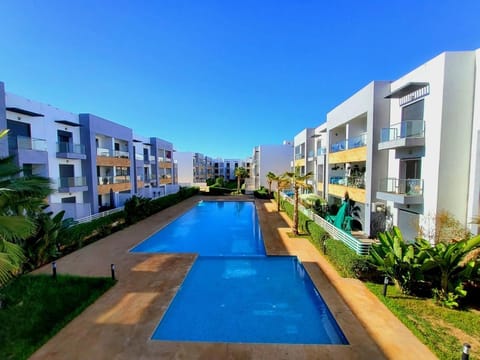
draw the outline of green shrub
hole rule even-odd
[[[82,247],[84,244],[92,242],[105,236],[106,231],[106,227],[110,228],[110,234],[114,229],[116,231],[124,227],[124,221],[125,215],[123,211],[119,211],[119,212],[111,214],[101,218],[96,219],[86,223],[77,224],[67,229],[59,240],[60,247],[62,248],[62,252],[68,252],[69,249],[74,249]]]
[[[152,203],[151,205],[152,200],[148,198],[140,197],[134,195],[125,202],[124,206],[125,218],[125,222],[130,225],[135,223],[151,215],[152,213]]]
[[[329,260],[343,277],[350,277],[362,279],[372,279],[372,281],[378,281],[382,278],[381,273],[376,270],[376,267],[369,263],[368,257],[359,255],[347,246],[341,241],[330,238],[327,232],[320,226],[303,213],[299,211],[299,231],[309,234],[311,243],[321,252],[323,252],[323,239],[326,238],[326,256]],[[293,205],[286,201],[282,201],[281,203],[285,211],[291,219],[293,216]]]
[[[254,191],[254,196],[255,198],[264,199],[268,199],[272,198],[270,194],[269,194],[267,189],[262,186],[260,189]]]
[[[230,194],[235,190],[231,189],[222,187],[214,186],[210,186],[209,188],[209,192],[207,193],[204,194],[206,195],[210,195],[219,196],[223,195]]]

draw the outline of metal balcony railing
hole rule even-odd
[[[423,195],[424,183],[423,179],[405,179],[391,178],[381,179],[379,186],[379,192],[383,192],[404,195],[409,195],[416,196]]]
[[[424,130],[425,122],[422,120],[407,120],[399,123],[393,124],[388,128],[382,128],[381,133],[381,142],[391,141],[403,138],[414,138],[412,137],[420,138],[424,137]]]

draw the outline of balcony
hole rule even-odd
[[[326,147],[320,147],[322,148],[318,148],[317,151],[317,156],[321,156],[326,155],[327,151]]]
[[[331,184],[335,184],[342,185],[350,187],[357,188],[365,189],[365,181],[364,176],[354,177],[356,176],[348,176],[344,177],[336,176],[332,176],[334,177],[330,177],[330,179],[329,183]]]
[[[130,164],[129,153],[125,151],[113,150],[105,148],[97,148],[97,157],[96,161],[98,166],[106,166],[110,167],[115,166],[124,166],[128,167]]]
[[[98,184],[97,190],[99,195],[106,194],[111,190],[115,192],[126,191],[131,189],[130,176],[126,175],[120,176],[105,176],[97,178],[97,186]]]
[[[366,133],[365,133],[358,136],[354,137],[348,139],[348,149],[353,149],[366,146],[367,144],[367,137]]]
[[[145,154],[143,157],[144,164],[154,164],[155,162],[156,157],[152,155],[146,156]]]
[[[158,166],[159,168],[164,169],[171,169],[172,167],[172,163],[168,161],[159,161]]]
[[[119,158],[123,158],[128,159],[129,157],[129,152],[127,151],[115,150],[114,153],[114,157]]]
[[[58,143],[57,144],[57,152],[56,154],[57,158],[76,159],[78,159],[85,160],[86,158],[85,146],[81,144],[75,144],[64,142],[60,142]]]
[[[331,145],[330,148],[330,152],[333,153],[346,150],[346,148],[347,140],[343,140],[338,142],[337,142]]]
[[[9,149],[11,153],[17,153],[18,159],[19,164],[27,163],[34,164],[44,164],[48,163],[48,155],[47,142],[46,140],[21,136],[9,136],[8,139],[9,145]]]
[[[64,193],[77,192],[87,191],[88,189],[86,178],[87,177],[60,177],[58,180],[58,192]]]
[[[378,150],[385,150],[409,147],[416,147],[425,145],[424,129],[425,123],[423,120],[409,120],[394,124],[388,128],[382,128],[380,142],[378,146]]]
[[[406,179],[389,178],[381,180],[379,188],[376,195],[377,198],[382,200],[391,201],[398,204],[408,205],[419,204],[423,204],[423,190],[424,184],[423,179]]]
[[[97,156],[106,157],[111,157],[112,155],[112,151],[111,149],[103,148],[98,147],[96,150],[97,150]]]
[[[308,150],[307,161],[312,161],[314,160],[315,152],[314,150],[310,150],[309,152]]]
[[[349,194],[349,198],[353,200],[361,203],[365,203],[366,201],[365,181],[363,176],[357,177],[352,176],[346,177],[342,177],[336,176],[330,178],[328,188],[328,194],[338,197],[343,198],[346,192]]]
[[[300,160],[305,158],[305,154],[301,153],[297,153],[299,154],[295,154],[295,160]]]

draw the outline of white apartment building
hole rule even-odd
[[[326,123],[324,123],[316,128],[312,136],[315,140],[313,154],[313,160],[314,164],[313,171],[313,185],[314,187],[313,192],[321,197],[326,198],[326,183],[329,182],[325,180],[326,178],[327,160],[326,160],[328,145],[328,135]],[[308,149],[309,153],[311,151]]]
[[[14,155],[17,165],[22,168],[25,175],[32,174],[39,175],[51,178],[54,192],[48,199],[50,206],[48,210],[55,213],[65,209],[66,217],[81,217],[90,215],[91,211],[89,197],[84,195],[88,190],[87,179],[82,168],[87,160],[86,150],[81,141],[80,126],[78,115],[56,108],[52,106],[27,99],[4,91],[3,82],[0,88],[0,98],[4,99],[5,111],[0,111],[4,117],[0,117],[0,128],[9,129],[8,140],[3,138],[2,156]]]
[[[13,155],[18,166],[23,169],[24,174],[34,174],[52,178],[53,194],[48,197],[49,210],[55,213],[65,209],[66,217],[77,219],[115,207],[121,206],[133,194],[154,197],[174,192],[179,188],[175,184],[175,172],[172,143],[156,138],[133,137],[132,129],[91,114],[74,114],[49,105],[34,101],[6,92],[4,84],[0,81],[0,129],[10,129],[8,137],[0,140],[0,156]]]
[[[315,165],[314,162],[315,156],[314,158],[315,149],[314,151],[315,143],[315,128],[307,128],[298,133],[294,138],[294,162],[293,166],[299,173],[302,176],[309,172],[314,173],[314,169]],[[313,186],[313,179],[311,183]]]
[[[284,144],[262,145],[257,146],[253,149],[253,153],[251,161],[251,176],[246,182],[246,190],[251,191],[258,189],[262,186],[268,188],[268,185],[266,176],[269,172],[273,172],[274,174],[279,175],[291,170],[291,165],[293,161],[293,146],[291,142],[284,141]],[[274,184],[272,189],[276,188]]]
[[[190,152],[176,152],[175,154],[176,164],[177,162],[178,184],[181,186],[204,186],[206,183],[208,171],[207,161],[208,159],[204,155],[200,153]],[[211,160],[211,172],[213,175],[213,160]]]
[[[407,239],[413,239],[421,227],[427,235],[432,229],[431,218],[442,210],[446,210],[462,223],[470,227],[471,232],[478,233],[478,227],[468,224],[472,217],[479,214],[480,198],[479,194],[480,178],[479,158],[480,152],[479,138],[480,134],[480,83],[479,79],[480,51],[472,51],[443,53],[391,83],[391,92],[387,97],[390,101],[390,124],[381,131],[381,141],[378,145],[378,151],[388,154],[388,174],[381,182],[376,197],[385,201],[393,218],[393,223],[399,226]]]
[[[347,192],[350,200],[354,201],[352,215],[353,219],[351,223],[352,230],[362,231],[367,236],[378,231],[377,227],[372,228],[372,223],[377,224],[377,219],[372,222],[372,213],[377,212],[377,202],[376,191],[380,180],[386,177],[388,158],[387,154],[377,151],[377,147],[379,142],[380,130],[389,123],[389,101],[385,99],[390,90],[390,83],[386,81],[376,81],[370,83],[327,114],[326,131],[329,146],[327,160],[327,166],[325,174],[328,181],[326,188],[327,199],[330,205],[340,206],[343,198]]]

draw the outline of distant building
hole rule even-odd
[[[151,197],[161,196],[176,191],[178,187],[175,183],[175,169],[173,155],[173,143],[156,138],[144,138],[133,135],[132,129],[92,114],[76,114],[6,92],[4,84],[0,81],[0,129],[9,129],[8,138],[0,140],[0,156],[13,155],[17,165],[22,169],[24,174],[34,174],[52,178],[54,193],[47,198],[49,204],[48,211],[58,212],[64,210],[67,216],[77,219],[109,209],[122,206],[128,198],[135,194]]]
[[[289,142],[284,142],[283,144],[275,145],[262,145],[256,146],[253,150],[253,154],[251,160],[251,175],[246,184],[247,191],[252,191],[260,188],[261,186],[268,187],[268,184],[266,176],[269,172],[279,175],[291,170],[293,159],[293,145]]]

